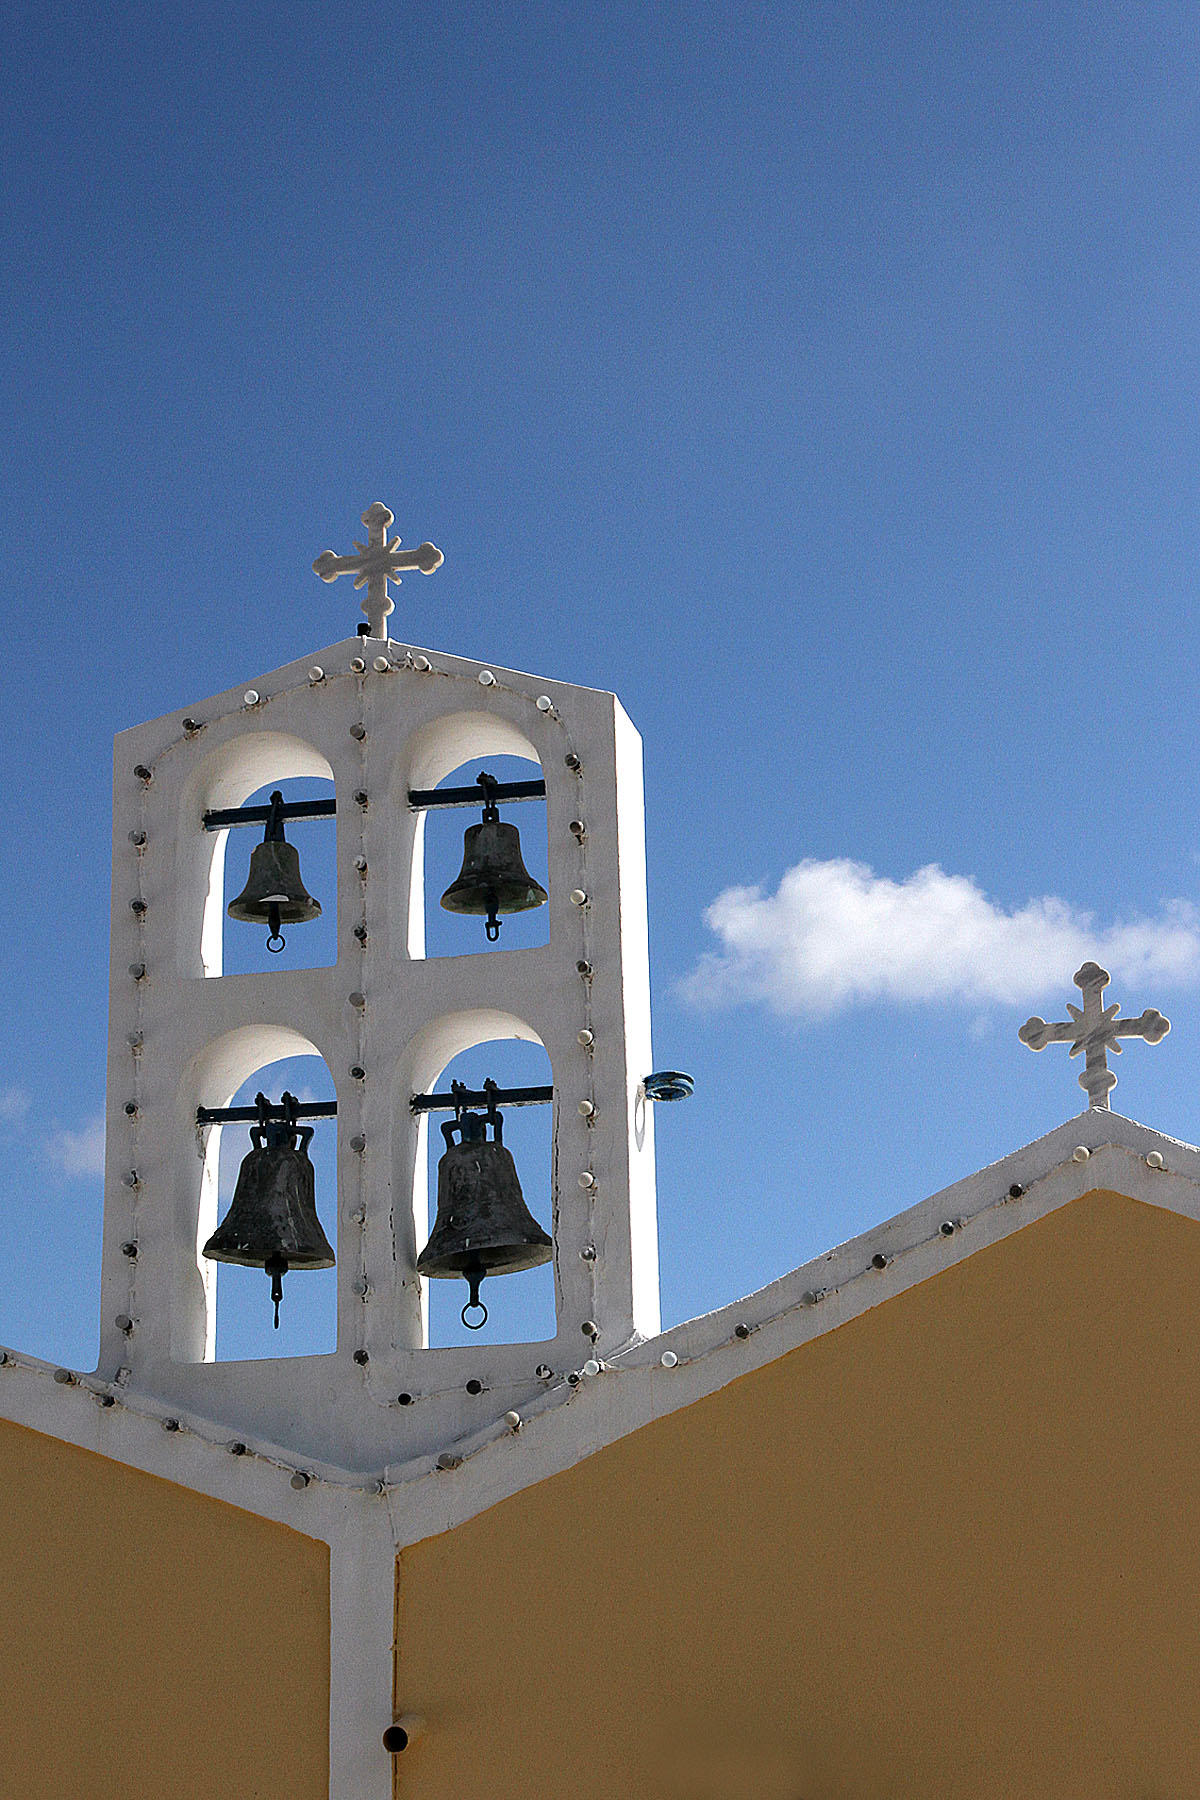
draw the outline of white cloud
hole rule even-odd
[[[97,1177],[103,1175],[105,1152],[105,1127],[103,1117],[99,1115],[77,1131],[62,1129],[53,1133],[45,1146],[46,1158],[70,1177]]]
[[[686,998],[704,1008],[747,1002],[760,1003],[783,1015],[823,1017],[856,1005],[964,1002],[1031,1006],[1060,1001],[1076,967],[1094,958],[1135,991],[1145,981],[1193,982],[1200,978],[1200,915],[1182,899],[1165,903],[1158,916],[1099,926],[1091,915],[1054,896],[1038,898],[1011,912],[993,902],[973,881],[930,864],[900,882],[876,874],[869,866],[846,859],[804,860],[786,872],[773,895],[756,886],[724,890],[704,914],[721,943],[720,949],[705,954],[681,987]]]
[[[25,1118],[31,1104],[31,1096],[27,1091],[19,1087],[12,1086],[0,1089],[0,1122],[8,1124],[18,1123]]]

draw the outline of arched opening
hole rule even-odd
[[[541,946],[549,942],[549,908],[546,900],[536,900],[536,894],[549,892],[546,806],[544,798],[514,801],[499,795],[496,808],[502,827],[516,827],[520,844],[506,832],[497,846],[505,856],[501,866],[511,878],[511,902],[523,910],[510,910],[502,893],[495,923],[489,927],[486,918],[485,880],[481,880],[477,840],[471,870],[464,863],[465,842],[471,838],[471,828],[483,822],[485,795],[477,780],[482,772],[503,786],[541,782],[541,763],[513,754],[487,754],[452,768],[432,790],[475,789],[480,797],[469,805],[430,806],[423,816],[425,956],[454,956]],[[475,906],[476,912],[449,910],[442,896],[454,907]],[[532,880],[527,889],[523,877],[526,871]]]
[[[313,819],[289,818],[284,820],[285,841],[296,850],[302,888],[321,909],[318,918],[279,924],[280,942],[269,948],[270,922],[265,920],[246,921],[229,917],[228,904],[243,892],[251,869],[255,849],[263,842],[264,824],[241,826],[225,832],[221,973],[234,974],[331,966],[337,961],[337,932],[336,825],[332,816]],[[273,792],[280,792],[287,806],[334,800],[333,781],[310,776],[270,780],[246,797],[244,806],[269,806]]]
[[[474,954],[485,950],[519,948],[548,942],[548,905],[505,915],[495,943],[487,941],[484,917],[449,913],[439,903],[462,870],[465,828],[481,821],[483,798],[472,793],[470,805],[417,807],[410,839],[411,856],[396,864],[400,886],[393,900],[395,918],[407,920],[405,949],[409,957]],[[411,794],[460,787],[476,789],[481,770],[502,782],[544,780],[538,751],[523,728],[502,713],[483,707],[440,715],[414,731],[395,767],[393,798],[398,809],[411,806]],[[537,883],[548,892],[545,798],[515,802],[502,797],[498,802],[501,822],[518,828],[524,864]]]
[[[254,846],[263,840],[263,822],[213,829],[208,815],[253,804],[267,805],[272,791],[279,788],[287,803],[334,798],[333,772],[325,756],[301,738],[265,728],[248,732],[218,747],[199,764],[183,787],[179,824],[180,878],[177,889],[178,963],[183,974],[210,977],[265,968],[329,966],[336,960],[335,822],[331,816],[314,821],[285,820],[285,835],[298,850],[305,887],[322,905],[321,918],[284,931],[289,940],[281,955],[266,955],[267,929],[227,919],[226,906],[244,887]]]
[[[219,1224],[225,1221],[237,1187],[239,1171],[252,1146],[249,1121],[206,1124],[201,1129],[203,1164],[197,1234],[197,1258],[207,1306],[206,1348],[209,1360],[231,1361],[329,1354],[337,1348],[337,1269],[291,1268],[284,1277],[279,1329],[274,1328],[270,1277],[264,1270],[203,1257],[203,1247]],[[287,1027],[244,1027],[208,1051],[199,1097],[202,1105],[223,1109],[253,1107],[259,1090],[276,1106],[288,1091],[307,1107],[335,1101],[335,1087],[327,1064],[309,1041]],[[330,1117],[301,1120],[313,1130],[306,1152],[312,1167],[317,1220],[335,1256],[337,1252],[337,1120]]]
[[[429,1347],[486,1343],[533,1343],[552,1340],[556,1333],[555,1269],[553,1256],[543,1264],[511,1274],[494,1273],[481,1282],[480,1297],[487,1309],[487,1320],[480,1330],[468,1329],[460,1315],[468,1298],[468,1283],[461,1277],[423,1281]],[[544,1233],[554,1235],[553,1109],[551,1105],[500,1105],[503,1145],[511,1154],[525,1208]],[[483,1039],[453,1056],[430,1082],[430,1091],[449,1092],[454,1080],[479,1093],[490,1078],[502,1089],[550,1086],[552,1079],[549,1059],[540,1042],[495,1037]],[[418,1196],[423,1186],[427,1204],[422,1231],[422,1210],[418,1202],[418,1251],[426,1245],[438,1213],[439,1167],[448,1148],[441,1126],[454,1118],[449,1110],[426,1115],[426,1144],[418,1156],[416,1175]]]

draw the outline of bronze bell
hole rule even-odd
[[[286,841],[282,816],[283,794],[277,790],[270,795],[270,809],[263,840],[252,852],[246,887],[227,907],[228,916],[236,920],[253,923],[266,921],[269,926],[268,949],[275,953],[282,951],[285,941],[280,932],[280,923],[310,922],[321,915],[321,906],[305,889],[301,876],[297,848]]]
[[[455,1119],[441,1125],[447,1148],[438,1165],[437,1215],[429,1240],[417,1260],[417,1273],[433,1279],[463,1276],[469,1284],[469,1298],[462,1311],[462,1321],[469,1329],[480,1329],[489,1315],[479,1299],[480,1282],[489,1274],[514,1273],[546,1263],[553,1254],[553,1242],[532,1217],[525,1204],[512,1155],[502,1142],[502,1119],[490,1094],[487,1115],[471,1113],[459,1102]],[[461,1083],[451,1084],[456,1096],[466,1091]],[[473,1322],[466,1315],[475,1310],[483,1315]],[[490,1122],[493,1135],[489,1141],[485,1128]],[[484,1088],[494,1090],[496,1083],[488,1081]]]
[[[274,1325],[278,1328],[283,1276],[291,1269],[321,1269],[333,1267],[336,1259],[316,1213],[314,1169],[306,1153],[314,1128],[297,1124],[298,1099],[285,1091],[279,1108],[273,1108],[262,1092],[255,1096],[260,1119],[250,1132],[253,1147],[243,1160],[228,1213],[201,1252],[208,1259],[249,1267],[261,1267],[272,1279],[271,1295],[275,1308]]]
[[[547,893],[524,867],[517,827],[501,821],[493,790],[499,785],[492,776],[482,772],[477,778],[484,800],[482,821],[465,831],[463,862],[459,875],[441,897],[441,906],[452,913],[485,916],[487,940],[495,942],[501,929],[498,916],[539,907],[547,901]]]

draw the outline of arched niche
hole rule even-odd
[[[410,738],[405,759],[408,771],[407,787],[432,788],[463,763],[476,757],[505,754],[526,758],[540,765],[540,756],[532,742],[516,724],[498,712],[475,710],[443,715],[421,727]]]
[[[214,1124],[196,1128],[196,1108],[227,1108],[243,1086],[266,1067],[295,1057],[316,1058],[325,1066],[332,1086],[332,1069],[328,1055],[297,1028],[275,1022],[255,1022],[236,1029],[209,1043],[192,1064],[181,1087],[179,1113],[182,1129],[195,1135],[199,1166],[186,1156],[180,1159],[182,1178],[175,1215],[176,1285],[172,1308],[172,1353],[177,1360],[214,1362],[217,1354],[217,1265],[201,1256],[202,1247],[217,1225],[221,1207],[221,1150],[224,1131],[241,1132],[249,1149],[248,1126]],[[321,1210],[328,1231],[331,1220],[336,1233],[336,1191]],[[320,1129],[334,1134],[337,1124],[323,1121]]]
[[[446,1086],[451,1065],[466,1053],[516,1041],[541,1051],[540,1069],[520,1073],[514,1080],[494,1058],[484,1067],[484,1058],[467,1085],[475,1086],[491,1071],[501,1086],[553,1084],[553,1073],[542,1038],[522,1018],[504,1011],[482,1008],[447,1014],[430,1022],[413,1038],[401,1059],[394,1105],[396,1167],[394,1189],[397,1196],[412,1193],[411,1211],[406,1219],[396,1207],[396,1244],[399,1261],[409,1269],[408,1281],[420,1291],[420,1345],[429,1346],[429,1299],[434,1286],[446,1297],[453,1289],[455,1314],[466,1297],[465,1283],[421,1283],[415,1272],[416,1259],[427,1240],[437,1204],[433,1170],[443,1149],[440,1126],[451,1114],[412,1114],[410,1103],[413,1093],[439,1091]],[[505,1142],[514,1153],[526,1198],[541,1223],[553,1236],[556,1214],[552,1160],[553,1109],[549,1106],[505,1111]],[[548,1329],[499,1338],[485,1330],[480,1339],[468,1332],[443,1340],[443,1344],[474,1342],[542,1342],[554,1337],[554,1272],[552,1264],[545,1278],[551,1286],[540,1316]],[[536,1116],[542,1140],[537,1164],[519,1152],[520,1129],[513,1122]],[[494,1300],[502,1279],[497,1276],[490,1291]]]
[[[180,803],[176,897],[180,970],[185,974],[215,977],[222,973],[225,912],[225,862],[229,830],[206,832],[202,822],[205,811],[241,806],[257,789],[303,776],[334,781],[330,762],[312,745],[295,735],[265,729],[243,733],[212,750],[197,766],[183,786]],[[250,849],[256,839],[251,828],[238,828]]]
[[[406,810],[408,790],[433,789],[464,764],[497,757],[517,757],[533,764],[539,776],[545,776],[540,754],[523,729],[501,713],[481,709],[447,714],[430,721],[413,733],[400,759],[393,803]],[[411,856],[406,874],[407,890],[398,892],[402,913],[407,916],[407,955],[417,960],[426,956],[426,810],[413,817]],[[501,815],[520,826],[521,815],[532,810],[526,802]],[[463,828],[474,821],[470,810],[455,810],[450,816]],[[471,954],[472,947],[465,943],[459,954]],[[405,879],[404,870],[400,872],[401,885]]]

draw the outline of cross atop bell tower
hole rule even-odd
[[[395,516],[382,502],[375,501],[360,516],[368,531],[367,545],[355,541],[356,556],[339,556],[331,550],[322,551],[311,567],[324,582],[334,582],[343,573],[354,574],[354,588],[367,590],[361,609],[367,615],[370,638],[387,639],[386,619],[395,608],[387,589],[390,581],[399,584],[400,573],[415,569],[427,575],[436,571],[444,561],[443,553],[427,540],[411,551],[400,551],[400,536],[389,539],[387,535]]]

